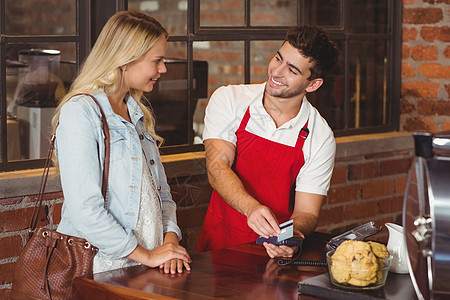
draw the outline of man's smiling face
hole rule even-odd
[[[269,78],[266,87],[266,93],[272,97],[285,98],[292,98],[300,95],[303,97],[304,93],[316,90],[318,87],[311,90],[317,80],[322,81],[322,79],[318,79],[308,80],[311,74],[310,69],[313,66],[309,59],[305,57],[295,48],[287,42],[285,42],[274,57],[269,64],[268,71]]]

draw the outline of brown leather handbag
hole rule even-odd
[[[93,259],[98,249],[90,244],[87,240],[81,238],[69,236],[43,227],[36,229],[39,214],[42,204],[44,191],[47,179],[56,136],[52,135],[51,143],[43,173],[38,198],[39,204],[35,207],[29,230],[29,239],[16,263],[10,299],[70,299],[72,292],[72,282],[75,277],[92,275],[93,269]],[[103,112],[95,97],[89,95],[100,108],[105,138],[105,156],[103,174],[102,193],[105,200],[108,180],[110,149],[110,142],[109,129]]]

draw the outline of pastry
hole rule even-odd
[[[389,256],[389,252],[387,250],[385,245],[374,242],[365,242],[361,241],[347,240],[340,245],[332,256],[331,274],[336,281],[340,283],[347,283],[356,286],[366,286],[382,279],[384,273],[379,269],[382,264],[381,259]]]

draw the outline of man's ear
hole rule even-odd
[[[313,79],[310,84],[306,89],[306,92],[310,93],[316,91],[323,83],[323,79],[321,78],[315,78],[317,79]]]

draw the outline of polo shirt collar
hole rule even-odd
[[[261,85],[262,89],[260,93],[258,93],[258,98],[254,100],[250,106],[250,113],[251,117],[257,120],[272,120],[272,117],[268,114],[263,105],[263,97],[265,89],[265,83]],[[303,125],[306,121],[309,115],[310,111],[310,106],[307,100],[306,96],[303,97],[301,108],[298,113],[295,117],[288,121],[278,128],[289,128],[296,127],[300,121]]]

